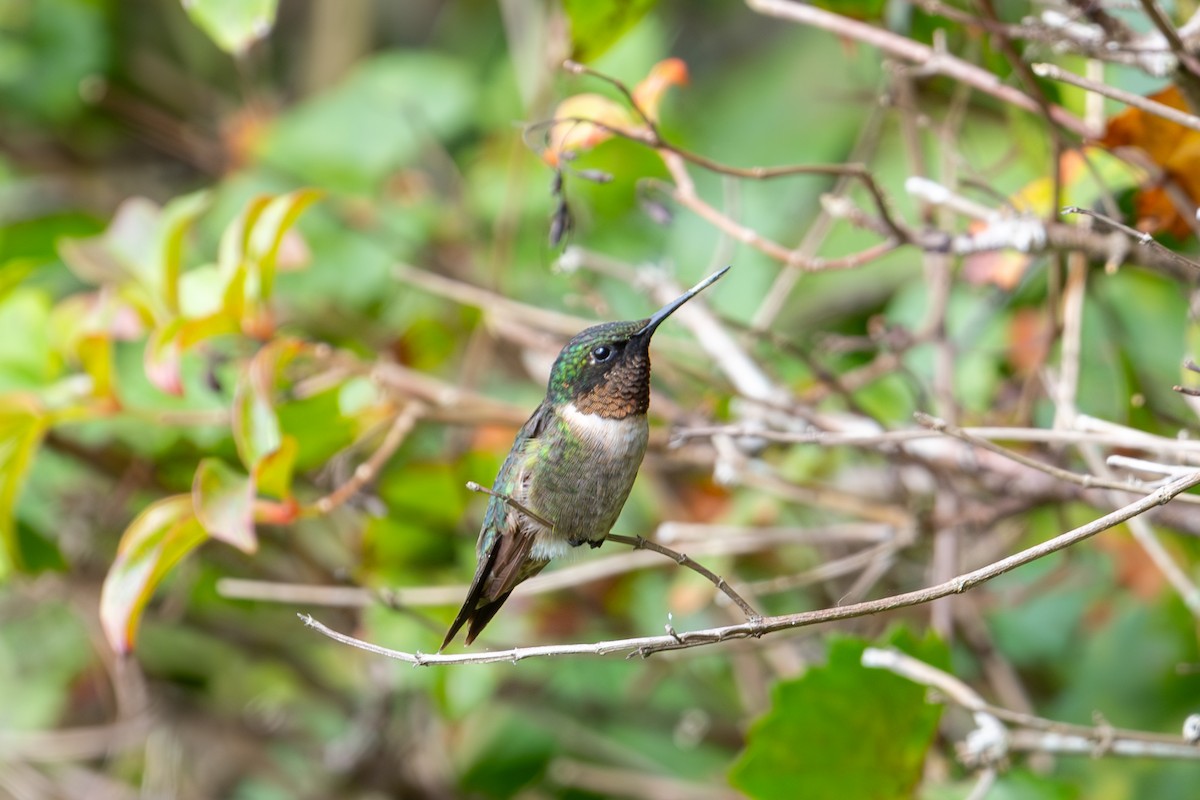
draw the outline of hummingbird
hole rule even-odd
[[[650,382],[649,342],[660,324],[685,303],[724,275],[728,266],[705,279],[646,319],[605,323],[584,329],[565,345],[552,366],[545,398],[522,427],[494,482],[476,547],[477,567],[466,598],[438,651],[449,645],[464,624],[470,623],[465,642],[469,646],[502,606],[519,583],[539,573],[550,561],[586,543],[595,549],[603,543],[626,502],[647,447]]]

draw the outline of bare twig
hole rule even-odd
[[[1200,111],[1200,64],[1181,39],[1179,33],[1162,10],[1154,0],[1140,0],[1141,5],[1147,16],[1162,36],[1178,62],[1179,68],[1176,74],[1178,78],[1177,82],[1182,94],[1193,111]]]
[[[1107,753],[1124,756],[1185,759],[1190,760],[1200,759],[1200,748],[1179,737],[1100,725],[1093,727],[1063,723],[991,705],[958,678],[926,663],[900,652],[867,647],[862,656],[863,666],[885,669],[914,682],[936,689],[952,702],[974,713],[979,728],[969,736],[959,752],[967,764],[993,764],[1011,750],[1031,751],[1092,756]],[[1000,722],[1021,725],[1025,729],[1009,732]]]
[[[1078,474],[1032,458],[983,438],[974,435],[962,429],[925,414],[918,412],[915,416],[919,424],[951,437],[996,454],[1059,479],[1088,488],[1103,488],[1142,494],[1151,487],[1139,482],[1120,481],[1090,474]],[[1200,503],[1200,495],[1195,499]]]
[[[416,401],[411,401],[398,412],[380,445],[370,457],[356,468],[350,479],[327,495],[320,498],[304,509],[304,513],[327,514],[347,501],[378,476],[379,471],[399,447],[425,411],[425,405]]]
[[[712,645],[724,641],[754,637],[839,620],[880,613],[930,602],[938,598],[966,591],[1012,570],[1083,541],[1101,532],[1165,503],[1200,483],[1200,471],[1177,479],[1146,496],[1086,524],[1005,558],[937,585],[880,599],[814,611],[769,617],[740,624],[677,633],[673,635],[639,637],[584,644],[552,645],[516,648],[485,653],[440,655],[430,655],[393,650],[348,636],[331,629],[306,614],[299,615],[304,623],[326,636],[347,645],[419,666],[508,662],[515,662],[529,658],[574,655],[603,655],[617,653],[645,656],[660,652]]]
[[[1031,68],[1038,76],[1063,82],[1113,99],[1195,131],[1200,131],[1200,118],[1145,97],[1076,75],[1053,64],[1045,63],[1034,63]]]
[[[650,550],[673,559],[680,565],[688,568],[703,576],[722,592],[741,609],[749,620],[762,619],[761,615],[722,578],[686,555],[639,536],[631,537],[609,533],[606,538],[607,540],[631,546],[635,549],[643,549]]]
[[[1138,244],[1152,248],[1187,268],[1200,271],[1200,264],[1166,247],[1157,241],[1150,233],[1139,231],[1106,215],[1096,211],[1073,206],[1067,206],[1062,209],[1062,214],[1078,214],[1088,216],[1126,234]]]
[[[758,13],[818,28],[877,47],[893,57],[917,64],[929,71],[945,75],[1024,110],[1034,113],[1041,113],[1041,109],[1033,98],[1006,84],[993,73],[957,58],[949,53],[936,51],[931,47],[875,26],[839,15],[815,6],[786,0],[746,0],[747,6]],[[1091,134],[1080,120],[1059,106],[1050,106],[1050,113],[1053,121],[1076,135],[1087,136]]]

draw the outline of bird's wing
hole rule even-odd
[[[468,645],[497,611],[517,584],[539,571],[544,564],[526,564],[537,528],[537,524],[499,498],[493,496],[489,501],[477,546],[477,569],[465,600],[448,632],[441,649],[447,647],[464,623],[472,621],[467,641]],[[514,446],[502,466],[494,487],[494,491],[506,491],[507,476],[514,476],[509,491],[527,478],[526,472],[527,452],[553,419],[553,410],[546,402],[535,410],[515,439],[522,446]]]

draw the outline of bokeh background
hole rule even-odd
[[[1193,410],[1172,389],[1193,338],[1190,276],[1132,265],[1110,273],[1051,249],[946,258],[916,246],[879,248],[887,233],[828,213],[827,192],[876,214],[863,185],[824,173],[755,181],[690,164],[686,172],[722,224],[677,201],[678,176],[651,146],[616,137],[553,169],[544,157],[548,121],[564,98],[590,92],[629,108],[610,82],[560,68],[569,55],[632,88],[668,57],[685,61],[690,81],[665,91],[656,115],[665,141],[725,166],[864,163],[904,224],[967,233],[969,223],[906,193],[905,178],[924,173],[992,208],[1053,216],[1053,200],[1137,215],[1133,195],[1146,173],[1097,147],[1077,169],[1078,139],[949,78],[891,62],[860,41],[764,16],[739,3],[293,0],[235,3],[140,0],[0,0],[0,723],[0,796],[18,798],[757,797],[978,798],[975,770],[954,756],[971,717],[927,701],[924,688],[858,664],[867,642],[897,646],[966,680],[996,704],[1058,720],[1175,734],[1200,697],[1196,614],[1126,530],[1116,529],[941,605],[649,657],[575,656],[500,664],[417,668],[335,644],[300,624],[297,611],[382,646],[434,652],[474,569],[474,542],[485,500],[463,484],[491,482],[520,424],[541,398],[550,361],[569,335],[594,321],[643,317],[674,292],[728,263],[735,269],[702,297],[715,320],[670,321],[656,339],[652,449],[616,531],[665,539],[749,591],[763,611],[778,615],[893,594],[944,580],[1092,519],[1133,498],[1039,484],[961,455],[932,462],[884,443],[862,447],[677,437],[679,430],[729,421],[838,432],[912,428],[913,411],[934,412],[960,424],[1062,429],[1057,375],[1077,367],[1072,413],[1171,438],[1195,428]],[[570,586],[513,598],[473,649],[594,641],[738,623],[740,615],[697,575],[611,544],[568,563]],[[1017,753],[1002,762],[988,798],[1185,798],[1198,786],[1195,762]],[[962,18],[976,7],[865,1],[825,4],[843,16],[941,47],[1021,87],[1003,46]],[[1198,579],[1200,528],[1183,513],[1155,522],[1186,581]],[[753,397],[705,342],[714,329],[729,337],[777,394]],[[1045,96],[1086,121],[1113,114],[1077,90],[1043,82]],[[1083,60],[1035,39],[1017,41],[1025,60],[1053,59],[1080,72]],[[1076,470],[1095,466],[1068,444],[1051,442],[1033,454]],[[1083,311],[1073,351],[1060,349],[1066,295]],[[1131,68],[1107,77],[1138,93],[1164,84]],[[749,233],[799,250],[790,266],[747,239]],[[1044,7],[1003,1],[996,14],[1014,24]],[[1159,237],[1182,254],[1192,249],[1187,227]]]

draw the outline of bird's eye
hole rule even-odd
[[[591,353],[592,359],[597,362],[603,362],[608,360],[612,356],[614,351],[613,348],[608,345],[599,345],[592,350]]]

